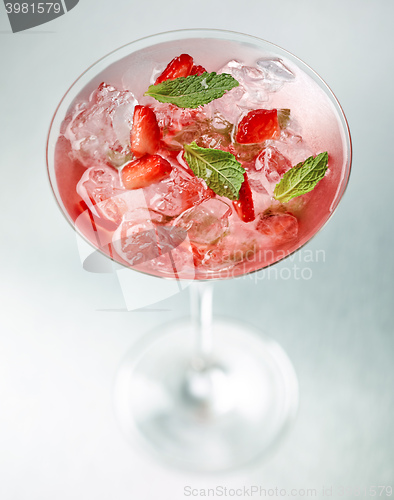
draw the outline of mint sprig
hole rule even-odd
[[[186,161],[197,177],[202,178],[213,191],[220,196],[224,196],[232,200],[238,199],[240,188],[244,180],[244,174],[245,170],[232,154],[218,149],[202,148],[198,146],[194,141],[193,143],[184,146],[185,155],[184,156]]]
[[[315,157],[311,156],[304,161],[298,164],[285,173],[280,182],[276,184],[274,191],[274,198],[280,202],[285,203],[289,201],[293,198],[307,193],[314,189],[317,184],[324,176],[326,172],[328,164],[328,152],[323,152]]]
[[[199,106],[207,104],[212,101],[223,96],[226,92],[239,85],[239,82],[230,75],[225,73],[219,74],[214,72],[210,73],[205,72],[201,75],[191,75],[187,77],[180,77],[173,80],[167,80],[158,84],[149,86],[148,91],[144,94],[154,98],[160,102],[173,104],[181,108],[196,108]]]

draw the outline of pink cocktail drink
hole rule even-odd
[[[334,210],[344,190],[349,172],[349,146],[344,131],[344,119],[334,98],[317,84],[313,72],[285,53],[280,57],[253,45],[227,40],[185,38],[182,42],[183,55],[179,57],[179,42],[166,42],[136,51],[105,68],[91,81],[86,83],[71,104],[61,125],[54,158],[56,183],[65,213],[76,228],[89,242],[117,262],[155,276],[191,279],[229,278],[261,269],[274,263],[300,248],[323,226]],[[221,96],[196,107],[181,107],[170,102],[161,102],[146,92],[150,86],[171,80],[201,76],[199,81],[203,88],[210,86],[203,76],[214,73],[230,76],[238,83]],[[244,171],[240,189],[227,196],[225,180],[218,188],[210,183],[210,171],[198,176],[192,162],[213,149],[225,153]],[[277,187],[288,171],[326,152],[328,156],[327,170],[310,191],[290,198],[278,196]]]

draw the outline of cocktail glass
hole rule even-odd
[[[289,359],[278,344],[250,326],[230,320],[212,320],[212,280],[231,278],[257,271],[275,263],[299,249],[322,228],[336,208],[346,188],[351,167],[351,142],[346,119],[336,98],[318,75],[299,59],[273,44],[250,36],[232,32],[199,29],[162,33],[130,43],[102,58],[79,77],[64,96],[55,113],[48,136],[47,161],[50,181],[57,201],[66,218],[78,233],[107,257],[133,270],[163,278],[190,280],[192,319],[160,326],[134,345],[120,366],[114,390],[115,409],[122,429],[127,437],[178,466],[203,471],[221,471],[241,466],[262,456],[278,442],[294,419],[298,401],[297,379]],[[76,165],[70,157],[68,143],[63,136],[70,111],[76,102],[85,100],[102,81],[119,88],[131,90],[138,98],[142,96],[153,71],[181,53],[190,53],[197,62],[214,72],[231,60],[240,60],[245,65],[254,66],[257,60],[269,72],[275,92],[267,98],[270,108],[289,108],[302,127],[302,138],[314,152],[328,151],[330,156],[330,176],[314,195],[312,208],[302,221],[298,237],[287,244],[251,259],[243,258],[220,268],[194,268],[191,251],[189,257],[189,265],[179,264],[171,251],[160,260],[149,260],[133,266],[118,255],[112,246],[113,228],[100,225],[100,213],[83,205],[74,188],[86,166]]]

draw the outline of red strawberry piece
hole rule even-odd
[[[262,215],[255,228],[261,233],[273,239],[277,243],[283,243],[296,237],[298,233],[298,222],[297,218],[289,213],[268,213],[270,214]]]
[[[172,169],[171,164],[165,159],[159,155],[150,155],[148,154],[140,158],[132,161],[124,166],[121,172],[121,177],[123,184],[126,189],[135,189],[142,188],[159,181],[168,175]]]
[[[131,150],[135,157],[140,157],[146,154],[154,154],[158,149],[160,145],[160,129],[158,125],[154,111],[147,106],[139,105],[135,106],[132,129],[130,134]]]
[[[200,65],[194,65],[191,70],[190,75],[201,75],[208,71],[205,68]]]
[[[173,80],[180,77],[186,77],[190,75],[193,65],[193,59],[190,55],[186,54],[182,54],[179,56],[174,58],[167,66],[161,75],[157,79],[155,84],[163,83],[161,82],[168,80]]]
[[[241,121],[238,126],[236,137],[236,141],[241,144],[247,144],[260,143],[266,140],[278,138],[280,132],[276,109],[269,110],[261,109],[250,111]]]
[[[252,193],[246,173],[244,175],[244,181],[240,189],[239,194],[239,200],[233,201],[233,205],[238,215],[243,222],[252,222],[255,218],[255,214]]]

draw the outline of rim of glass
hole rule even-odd
[[[86,236],[78,230],[62,205],[61,198],[57,191],[56,181],[52,179],[50,163],[54,163],[52,152],[53,154],[59,134],[54,136],[54,124],[59,122],[59,130],[66,113],[75,97],[92,79],[95,75],[91,73],[94,68],[96,75],[107,68],[111,64],[134,52],[160,43],[193,38],[214,38],[236,42],[250,43],[256,46],[265,46],[275,51],[278,55],[284,55],[297,65],[323,89],[336,109],[341,124],[345,139],[344,150],[347,154],[344,176],[333,203],[331,212],[322,224],[310,238],[291,252],[269,265],[234,276],[217,276],[198,279],[198,281],[225,280],[237,278],[258,272],[268,268],[286,259],[301,249],[307,244],[324,228],[335,212],[348,186],[352,165],[352,141],[348,123],[342,107],[332,90],[319,74],[300,58],[282,47],[264,39],[251,35],[229,30],[202,28],[172,30],[143,37],[123,45],[111,51],[93,63],[73,81],[61,99],[52,117],[49,128],[46,145],[46,161],[48,178],[54,198],[61,212],[68,223],[94,250],[122,267],[150,276],[164,279],[177,280],[181,279],[192,280],[197,278],[184,278],[165,276],[160,276],[137,269],[121,262],[110,256],[90,242]],[[79,89],[71,98],[72,90],[78,85]],[[118,58],[110,60],[116,54]],[[135,50],[130,50],[131,46]]]

